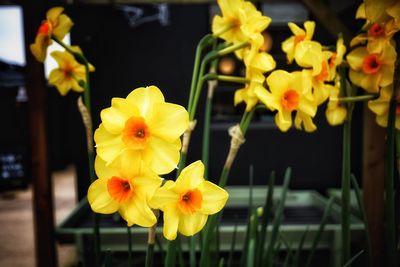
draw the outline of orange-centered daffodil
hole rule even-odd
[[[290,73],[283,70],[277,70],[268,75],[267,82],[270,91],[260,88],[255,88],[255,93],[262,102],[272,111],[277,110],[277,114],[275,116],[275,123],[281,131],[286,131],[292,126],[292,111],[300,111],[305,115],[313,117],[316,113],[317,107],[311,93],[311,82],[310,75],[304,71],[300,72],[298,71]]]
[[[314,33],[315,27],[315,22],[311,21],[308,21],[304,22],[304,30],[299,27],[295,24],[291,22],[287,23],[290,29],[294,35],[290,37],[283,42],[282,43],[282,49],[286,54],[288,63],[291,63],[293,61],[298,44],[302,43],[304,41],[310,41],[312,38]]]
[[[64,11],[64,7],[55,7],[48,10],[46,16],[46,20],[43,21],[38,30],[34,43],[30,45],[31,52],[39,62],[43,62],[46,57],[47,47],[52,43],[51,39],[53,35],[55,37],[61,41],[70,30],[73,25],[73,23],[70,18],[66,15],[61,13]]]
[[[176,238],[178,232],[186,236],[191,236],[199,232],[204,226],[209,215],[217,213],[224,207],[229,195],[225,190],[208,181],[203,178],[204,172],[204,164],[200,161],[196,161],[183,169],[181,173],[175,182],[171,181],[167,181],[163,186],[156,191],[149,203],[152,208],[159,209],[163,211],[164,226],[163,233],[166,239],[173,240]]]
[[[113,98],[111,107],[102,110],[101,115],[102,122],[99,127],[95,132],[94,138],[96,143],[97,155],[109,164],[116,160],[129,161],[134,158],[138,158],[150,167],[150,169],[158,174],[165,174],[171,172],[177,165],[180,155],[181,142],[180,137],[188,127],[189,121],[187,112],[185,108],[179,105],[165,102],[162,92],[155,86],[136,88],[125,98]]]
[[[384,87],[393,83],[394,65],[396,58],[396,50],[391,46],[385,46],[384,50],[379,54],[373,53],[369,53],[365,47],[359,47],[350,52],[347,56],[347,60],[350,66],[349,76],[351,81],[356,85],[361,87],[367,91],[373,93],[379,92],[379,87]]]
[[[58,90],[60,94],[64,96],[71,90],[78,92],[82,92],[85,90],[79,85],[79,81],[86,81],[85,67],[77,62],[73,56],[68,52],[55,51],[50,54],[56,61],[59,67],[52,70],[49,76],[49,83],[55,86]],[[80,52],[79,47],[71,47],[74,51]],[[94,71],[94,67],[91,65],[89,65],[89,71]]]
[[[154,225],[157,220],[154,214],[148,204],[149,199],[152,197],[157,188],[161,185],[162,179],[147,168],[144,164],[134,160],[129,162],[107,165],[100,157],[96,157],[95,164],[96,173],[99,178],[90,185],[87,196],[90,206],[94,212],[105,214],[111,214],[118,211],[121,216],[126,220],[129,226],[136,224],[145,227],[150,227]]]

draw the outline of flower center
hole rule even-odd
[[[38,30],[38,34],[47,35],[49,34],[50,29],[50,25],[48,21],[44,21],[40,26]]]
[[[326,61],[323,61],[322,63],[322,67],[321,71],[316,77],[317,80],[322,82],[326,80],[328,77],[328,69]]]
[[[367,56],[364,59],[362,68],[364,73],[369,74],[373,74],[379,71],[382,65],[380,59],[379,59],[377,54],[371,54]]]
[[[133,190],[129,182],[129,180],[114,176],[112,178],[108,180],[107,184],[107,188],[110,195],[113,199],[119,203],[125,202],[126,201],[130,199],[133,195]]]
[[[73,69],[70,64],[66,64],[63,69],[64,77],[67,79],[71,79],[73,76]]]
[[[283,95],[281,101],[283,108],[291,112],[297,108],[299,101],[299,95],[295,90],[291,89],[288,89]]]
[[[379,37],[384,35],[384,28],[377,23],[374,23],[370,28],[368,31],[368,35],[374,37]]]
[[[197,189],[193,189],[195,190],[190,190],[183,194],[180,199],[178,205],[182,213],[187,214],[192,214],[201,208],[202,199],[202,195],[200,191]]]
[[[124,143],[134,149],[143,149],[145,148],[149,138],[150,134],[147,126],[144,119],[141,117],[132,117],[126,121],[125,126],[122,133],[122,139]]]
[[[303,41],[304,40],[306,36],[304,35],[297,35],[296,37],[295,35],[294,42],[295,46],[299,43]]]

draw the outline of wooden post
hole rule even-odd
[[[57,260],[55,246],[54,222],[53,207],[53,200],[51,176],[49,169],[48,160],[45,103],[45,86],[43,65],[35,60],[29,49],[29,44],[33,42],[38,28],[41,22],[45,17],[46,8],[40,1],[21,1],[21,6],[23,7],[24,17],[25,45],[27,62],[25,80],[29,101],[30,136],[32,167],[33,205],[36,266],[40,267],[45,266],[57,266]]]
[[[366,212],[366,216],[369,223],[370,232],[372,261],[370,267],[377,267],[382,266],[384,238],[384,155],[385,129],[377,125],[375,121],[375,116],[365,105],[364,110],[363,143],[363,154],[362,158],[363,162],[362,172],[363,182],[363,198]]]

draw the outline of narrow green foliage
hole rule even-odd
[[[274,248],[276,244],[278,236],[279,229],[281,224],[283,221],[283,213],[285,204],[286,196],[288,190],[289,184],[291,177],[291,168],[287,168],[285,173],[282,191],[279,204],[276,212],[275,215],[272,231],[267,250],[263,257],[263,261],[262,266],[272,267],[274,259]]]
[[[306,262],[305,266],[307,267],[311,266],[311,263],[317,246],[320,240],[322,234],[324,230],[331,213],[331,211],[333,204],[334,200],[334,196],[331,196],[325,208],[320,225],[319,226],[318,230],[312,243],[311,249]]]
[[[300,240],[298,248],[296,251],[295,255],[293,256],[293,260],[292,265],[293,267],[297,267],[299,266],[299,262],[301,251],[302,253],[304,243],[309,230],[309,226],[308,225],[306,229],[303,233]]]
[[[371,244],[371,242],[369,232],[369,224],[366,215],[364,206],[361,195],[361,191],[357,181],[354,175],[352,173],[351,178],[351,182],[354,189],[358,205],[365,227],[365,236],[367,243],[367,251],[369,262],[372,263]]]
[[[132,240],[131,227],[127,226],[127,232],[128,248],[128,265],[129,267],[132,266]],[[147,255],[146,256],[147,258]]]
[[[153,266],[154,250],[154,244],[149,244],[147,245],[146,258],[145,267],[151,267]]]
[[[272,208],[273,204],[273,195],[275,179],[275,173],[276,172],[272,171],[269,178],[268,186],[268,190],[263,209],[263,213],[261,221],[261,227],[259,239],[256,249],[257,250],[256,255],[256,266],[261,267],[262,253],[264,252],[266,235],[267,235],[267,231],[268,223],[272,214],[271,213]]]
[[[105,265],[103,266],[108,267],[113,267],[113,253],[109,250],[107,250],[105,254]]]
[[[227,265],[229,267],[233,266],[232,265],[233,257],[235,249],[236,241],[237,232],[238,224],[238,219],[236,215],[235,218],[235,223],[232,235],[232,239],[231,246],[228,258]]]
[[[354,256],[344,265],[343,266],[343,267],[347,267],[351,266],[351,264],[365,251],[363,250],[362,250],[359,252]]]

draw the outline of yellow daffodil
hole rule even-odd
[[[136,224],[145,227],[150,227],[154,225],[157,220],[154,214],[148,204],[149,199],[152,197],[157,188],[161,185],[162,179],[152,172],[143,164],[134,160],[129,162],[125,162],[121,165],[107,165],[100,157],[96,157],[95,164],[96,173],[99,178],[90,185],[87,196],[89,203],[93,211],[97,213],[107,214],[111,214],[118,211],[121,216],[126,220],[129,226]]]
[[[245,42],[259,41],[258,36],[261,36],[261,32],[265,30],[271,22],[270,18],[262,15],[251,2],[240,0],[218,0],[218,4],[221,10],[222,16],[217,15],[213,18],[212,29],[213,34],[228,42],[235,44]],[[235,51],[236,56],[241,60],[243,56],[243,49],[241,50]]]
[[[311,80],[309,75],[305,71],[299,72],[300,71],[289,73],[282,70],[277,70],[268,75],[267,82],[270,92],[261,88],[256,88],[255,93],[262,102],[272,111],[277,110],[277,114],[275,116],[275,123],[281,131],[286,131],[292,126],[292,111],[299,111],[306,115],[313,117],[316,113],[317,107],[311,96]]]
[[[303,129],[307,132],[312,132],[316,130],[317,128],[315,124],[314,124],[312,120],[312,116],[309,115],[301,111],[297,111],[294,121],[294,124],[296,128],[300,130]]]
[[[325,70],[322,69],[324,66],[321,62],[326,61],[326,53],[332,53],[328,51],[322,51],[322,47],[320,43],[313,41],[303,41],[296,45],[294,57],[297,64],[302,67],[307,68],[312,68],[313,75],[319,75],[323,71],[328,71],[327,66],[325,66]]]
[[[252,44],[249,49],[247,49],[244,55],[244,63],[247,69],[249,69],[249,68],[253,71],[257,71],[261,73],[264,73],[272,70],[276,67],[276,63],[273,57],[269,54],[265,52],[260,52],[260,48],[262,45],[262,41],[261,44]]]
[[[77,62],[73,56],[68,52],[55,51],[50,54],[56,61],[59,67],[52,70],[49,76],[49,83],[55,86],[58,90],[60,94],[64,96],[71,90],[78,92],[82,92],[85,90],[79,85],[79,81],[86,82],[85,67]],[[89,71],[94,71],[94,67],[91,65],[89,65]],[[71,47],[78,52],[81,50],[77,47]]]
[[[384,23],[377,23],[369,24],[367,28],[367,33],[362,33],[358,35],[352,39],[350,45],[355,46],[367,42],[367,50],[371,53],[381,53],[385,47],[385,46],[390,45],[394,45],[391,42],[393,36],[400,28],[400,24],[396,25],[392,19],[388,22]]]
[[[339,38],[338,39],[336,45],[336,52],[333,53],[329,59],[329,81],[333,81],[336,77],[337,69],[338,66],[342,64],[344,55],[345,55],[346,51],[346,47],[344,44],[343,38],[341,37]]]
[[[254,106],[258,103],[259,100],[257,95],[255,93],[255,89],[259,87],[264,88],[263,84],[265,80],[265,78],[263,74],[257,71],[252,71],[251,69],[247,69],[246,72],[246,78],[250,80],[250,82],[246,84],[247,85],[243,88],[239,89],[235,91],[234,100],[234,102],[235,106],[242,102],[246,102],[246,111],[248,112],[252,110]]]
[[[379,87],[384,87],[389,85],[393,82],[394,68],[394,63],[396,59],[396,52],[393,46],[386,46],[381,54],[369,53],[365,47],[359,47],[350,52],[347,56],[347,60],[350,67],[349,75],[350,79],[353,83],[369,92],[374,93],[379,92]]]
[[[73,25],[73,23],[67,15],[63,14],[64,8],[60,7],[55,7],[48,10],[46,16],[46,20],[44,20],[40,26],[37,34],[35,38],[35,42],[30,45],[31,52],[39,62],[45,61],[47,48],[51,43],[51,37],[54,36],[61,41],[70,30]]]
[[[329,85],[327,85],[327,88],[329,88],[330,96],[329,95],[329,100],[325,114],[326,117],[329,124],[332,126],[343,124],[343,123],[347,117],[347,110],[345,106],[341,104],[339,100],[340,92],[340,83],[339,79],[336,79],[335,86]]]
[[[398,0],[364,0],[365,18],[369,21],[373,23],[377,22],[378,23],[384,22],[388,21],[391,17],[389,13],[388,15],[388,10],[391,10],[398,5]],[[397,14],[398,18],[399,14]]]
[[[101,116],[102,122],[99,127],[95,132],[94,138],[96,143],[97,155],[99,156],[109,164],[116,160],[129,160],[134,158],[138,158],[150,167],[150,169],[158,174],[165,174],[171,172],[177,165],[180,155],[181,142],[180,137],[188,127],[189,122],[187,110],[179,105],[165,102],[162,92],[155,86],[144,87],[133,90],[126,98],[113,98],[110,107],[101,111]]]
[[[315,22],[311,21],[306,21],[304,24],[304,30],[299,27],[295,24],[291,22],[287,23],[290,29],[294,35],[290,37],[283,42],[282,43],[282,49],[286,54],[288,63],[292,63],[298,44],[299,44],[304,41],[308,41],[312,39],[314,33],[315,27]]]
[[[152,208],[162,210],[164,222],[163,233],[166,239],[173,240],[177,237],[177,231],[186,236],[191,236],[199,232],[204,226],[209,215],[217,213],[224,207],[229,195],[225,190],[208,181],[203,178],[204,172],[204,164],[200,161],[196,161],[183,169],[181,173],[175,182],[171,181],[167,181],[163,186],[156,191],[149,203]]]
[[[387,127],[390,100],[392,96],[393,92],[393,85],[389,85],[391,86],[382,87],[381,89],[379,98],[372,100],[368,102],[368,106],[371,111],[376,114],[376,120],[377,124],[383,127]],[[396,110],[395,127],[400,130],[400,106],[398,102],[397,105]]]

